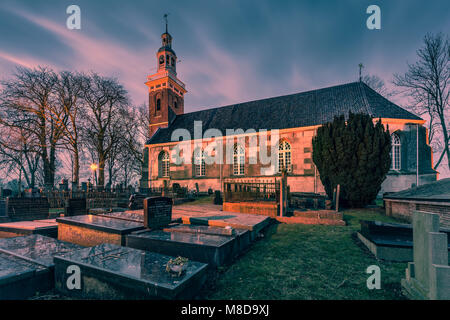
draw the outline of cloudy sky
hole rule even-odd
[[[164,30],[163,14],[169,13],[169,31],[174,38],[173,47],[181,61],[178,65],[178,77],[187,85],[188,93],[185,97],[185,112],[293,93],[354,81],[358,80],[358,63],[366,65],[363,73],[380,76],[390,87],[393,74],[406,72],[407,62],[415,62],[416,50],[421,46],[425,33],[448,32],[450,28],[450,1],[446,0],[291,0],[172,0],[168,1],[138,0],[0,0],[0,78],[9,78],[17,66],[34,67],[40,65],[51,66],[58,70],[93,71],[118,78],[129,92],[134,104],[146,103],[146,77],[156,71],[156,52],[161,45],[160,35]],[[77,4],[81,9],[81,30],[68,30],[66,25],[68,5]],[[366,26],[368,6],[374,4],[381,8],[381,30],[369,30]],[[397,96],[391,99],[404,107],[407,103],[405,97]]]
[[[333,1],[313,0],[307,1],[243,0],[209,1],[95,0],[44,0],[0,0],[0,78],[9,77],[17,65],[28,66],[49,65],[59,70],[94,71],[118,78],[128,90],[135,104],[146,102],[146,76],[155,72],[156,62],[155,54],[160,46],[160,35],[164,31],[163,14],[169,12],[169,31],[174,37],[173,47],[181,61],[178,66],[178,77],[186,83],[189,93],[185,96],[185,112],[262,98],[303,91],[358,80],[358,65],[361,61],[366,67],[363,72],[378,75],[389,83],[394,72],[405,72],[407,61],[414,62],[416,50],[421,44],[425,33],[450,30],[450,1],[397,0],[383,1],[347,0]],[[81,8],[82,30],[66,29],[67,7],[76,3]],[[382,19],[381,30],[367,30],[367,7],[372,4],[380,5]]]

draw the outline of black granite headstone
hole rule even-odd
[[[164,197],[152,197],[144,199],[144,225],[146,228],[157,229],[165,227],[171,223],[172,215],[172,208],[173,202],[172,198]]]

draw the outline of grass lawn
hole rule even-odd
[[[360,229],[359,220],[361,219],[391,222],[396,220],[389,217],[384,216],[381,209],[360,209],[344,211],[344,217],[348,226],[326,226],[277,224],[270,227],[264,238],[254,243],[250,250],[229,267],[221,270],[216,283],[216,288],[205,295],[209,299],[404,299],[401,293],[400,281],[404,274],[407,263],[394,263],[378,261],[366,248],[359,244],[354,233]],[[365,272],[369,265],[378,265],[381,270],[381,290],[369,290],[366,285],[367,278],[371,276]]]

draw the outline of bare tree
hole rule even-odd
[[[86,146],[91,153],[95,154],[98,161],[99,172],[98,173],[98,186],[104,186],[105,182],[105,164],[109,154],[121,135],[119,123],[123,121],[120,116],[120,110],[124,109],[129,104],[129,100],[127,92],[122,85],[118,83],[116,79],[99,76],[98,74],[93,73],[86,77],[82,87],[82,95],[87,111],[84,119],[83,130],[83,134]]]
[[[81,114],[83,113],[81,97],[83,85],[83,81],[85,81],[86,77],[82,75],[65,71],[59,74],[59,80],[56,85],[55,90],[56,102],[55,107],[50,109],[50,115],[55,121],[59,123],[63,130],[63,134],[62,138],[65,148],[72,154],[71,159],[72,170],[73,172],[72,177],[73,181],[77,186],[79,185],[80,167],[80,149],[81,151],[80,131],[79,127]]]
[[[4,118],[3,123],[11,127],[21,127],[27,130],[31,134],[35,136],[39,144],[39,151],[43,165],[44,184],[48,187],[53,187],[55,174],[56,152],[64,131],[60,121],[55,121],[54,117],[50,116],[50,112],[57,113],[61,118],[64,110],[58,109],[55,104],[53,92],[58,81],[58,75],[52,70],[47,68],[39,67],[36,69],[18,68],[13,78],[2,82],[3,87],[2,96],[2,107],[6,110],[9,115],[16,114],[21,114],[25,116],[18,119],[13,117],[8,119]]]
[[[387,88],[384,81],[379,77],[375,75],[364,75],[366,76],[362,77],[362,82],[363,82],[383,96],[386,97],[390,97],[394,95],[395,93]]]
[[[408,71],[403,75],[394,75],[394,83],[413,98],[414,102],[413,109],[422,115],[427,115],[429,119],[429,124],[430,140],[436,138],[437,131],[442,137],[441,143],[442,147],[441,154],[434,168],[437,169],[446,155],[448,160],[448,165],[450,169],[450,154],[449,139],[450,133],[447,127],[449,119],[449,107],[450,55],[449,38],[441,33],[435,35],[431,34],[427,34],[424,38],[424,46],[417,50],[418,61],[413,64],[408,64]]]
[[[36,144],[27,130],[19,127],[2,125],[0,119],[0,167],[5,171],[5,176],[9,177],[13,174],[16,174],[19,178],[19,185],[22,185],[22,176],[30,189],[36,186],[36,176],[39,166],[40,154]]]

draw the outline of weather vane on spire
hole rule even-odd
[[[167,14],[164,14],[164,18],[166,26],[166,33],[168,33],[168,17],[169,13],[165,13]]]

